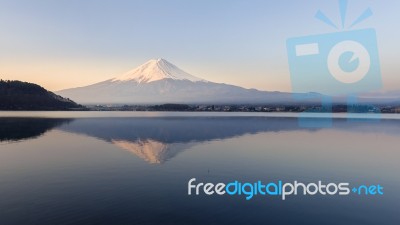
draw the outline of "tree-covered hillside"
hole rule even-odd
[[[72,110],[76,109],[81,110],[85,108],[69,99],[64,98],[51,92],[36,84],[18,81],[8,81],[0,80],[0,110]]]

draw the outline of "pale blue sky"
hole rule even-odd
[[[164,58],[192,74],[211,81],[227,83],[264,90],[290,91],[290,78],[287,62],[285,42],[287,38],[315,34],[335,32],[335,30],[313,18],[319,8],[339,24],[340,20],[337,0],[277,0],[273,1],[257,0],[133,0],[129,1],[115,0],[12,0],[6,1],[0,0],[0,77],[4,79],[19,79],[38,83],[52,90],[80,86],[104,80],[121,74],[153,58]],[[375,15],[354,29],[374,27],[377,31],[385,90],[400,89],[400,79],[398,75],[400,64],[396,62],[400,52],[400,32],[397,24],[400,20],[400,2],[396,0],[349,0],[348,19],[349,23],[370,6]]]

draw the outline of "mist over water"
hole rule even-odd
[[[96,117],[89,113],[85,116],[71,116],[67,114],[54,118],[5,117],[0,117],[0,224],[221,224],[396,224],[400,221],[398,217],[400,181],[398,173],[400,155],[396,148],[400,143],[400,119],[384,119],[379,122],[370,123],[365,121],[349,123],[345,118],[333,119],[333,127],[316,129],[300,128],[296,117],[272,117],[226,114],[215,116],[190,116],[195,114],[185,114],[150,116],[111,117],[106,113]],[[247,202],[244,196],[187,196],[187,182],[194,177],[200,182],[230,182],[236,180],[244,182],[253,182],[260,180],[267,182],[281,180],[288,182],[296,180],[304,182],[349,182],[355,184],[381,184],[386,188],[383,196],[352,197],[329,196],[291,196],[283,202],[279,197],[257,196]]]

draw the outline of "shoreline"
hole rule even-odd
[[[354,119],[400,119],[400,114],[388,113],[383,114],[375,113],[315,113],[317,112],[309,113],[285,112],[176,112],[178,111],[173,112],[137,111],[0,111],[0,118],[130,118],[141,117],[145,118],[170,117],[225,117],[270,117],[293,118],[316,118],[325,119],[323,118],[345,119],[349,118]]]

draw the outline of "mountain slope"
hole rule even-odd
[[[400,104],[400,91],[376,91],[378,92],[374,92],[366,93],[361,96],[360,95],[361,101],[369,103],[391,104],[397,105],[398,104]]]
[[[135,81],[138,83],[151,83],[149,82],[165,79],[182,80],[186,80],[194,82],[199,81],[205,81],[201,79],[191,75],[180,69],[174,65],[165,60],[160,58],[156,60],[151,60],[140,66],[126,73],[121,76],[112,79],[112,81]]]
[[[59,94],[75,100],[80,103],[87,104],[98,104],[102,103],[119,104],[142,104],[175,103],[278,103],[293,102],[292,97],[290,93],[270,92],[265,92],[252,89],[247,89],[231,85],[211,82],[194,76],[187,73],[167,61],[163,59],[149,61],[135,69],[128,72],[122,75],[105,81],[84,87],[68,89],[57,92]]]
[[[83,107],[68,99],[66,99],[49,91],[38,85],[30,83],[18,81],[6,81],[0,80],[0,110],[62,110],[79,109]]]

